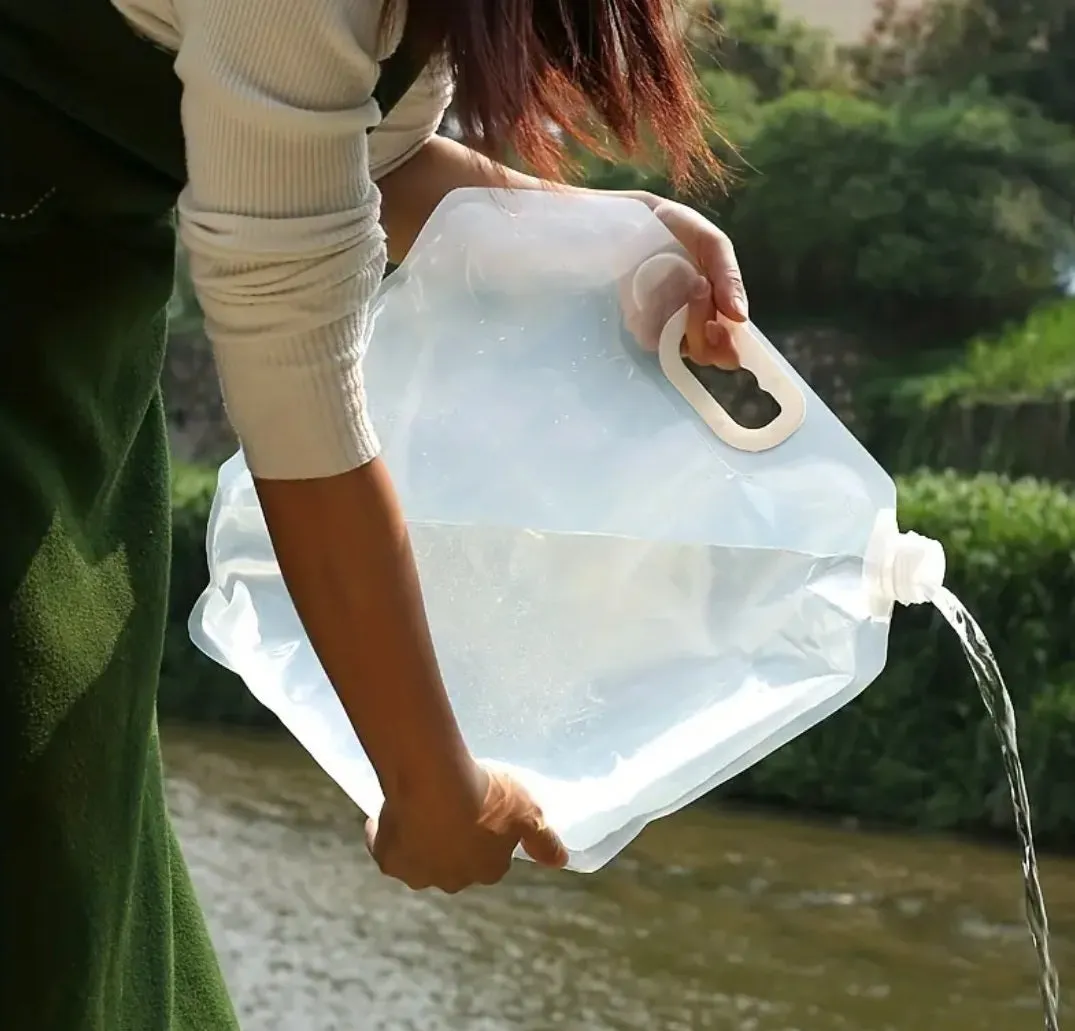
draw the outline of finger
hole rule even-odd
[[[442,882],[435,885],[438,890],[447,895],[455,895],[472,886],[475,882],[454,877],[446,879]],[[409,884],[407,885],[417,891],[427,887],[435,886],[431,884],[424,884],[419,887]]]
[[[369,818],[366,822],[365,827],[365,841],[366,847],[371,857],[377,860],[377,853],[376,844],[378,825],[377,820],[373,818]]]
[[[718,320],[707,322],[705,329],[707,347],[705,364],[727,371],[735,371],[742,365],[736,351],[732,331],[726,324]]]
[[[408,875],[402,875],[398,876],[389,874],[392,878],[399,881],[412,891],[422,891],[430,888],[434,886],[434,882],[428,878]],[[460,889],[455,889],[452,893]]]
[[[541,866],[560,869],[567,864],[569,856],[566,848],[558,837],[545,822],[543,818],[538,817],[535,821],[529,822],[520,839],[523,847],[532,860]]]
[[[365,825],[365,842],[367,850],[383,875],[402,883],[411,890],[419,891],[431,887],[433,882],[428,877],[420,876],[402,869],[395,863],[385,862],[384,855],[386,842],[384,836],[380,836],[379,822],[373,818],[368,818]]]
[[[483,885],[488,886],[495,885],[505,878],[511,869],[512,859],[509,854],[506,858],[492,863],[486,868],[482,872],[478,878],[478,882]]]
[[[699,259],[702,269],[712,284],[717,309],[724,315],[736,322],[746,322],[749,318],[749,306],[742,275],[732,242],[726,234],[718,230],[706,235]]]
[[[365,825],[365,842],[367,850],[381,872],[396,879],[402,880],[396,863],[392,862],[391,855],[392,851],[389,847],[389,825],[382,825],[377,818],[368,818]]]
[[[708,346],[706,332],[706,324],[713,319],[715,312],[712,288],[706,279],[699,276],[692,288],[688,302],[688,314],[685,335],[685,352],[690,359],[698,364],[704,364]]]
[[[697,283],[706,284],[704,288],[708,290],[708,284],[688,262],[675,264],[658,282],[647,282],[643,296],[635,297],[634,277],[626,277],[620,281],[620,300],[625,326],[644,350],[655,351],[658,347],[660,335],[669,319],[688,301],[692,289]]]

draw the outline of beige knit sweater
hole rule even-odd
[[[369,307],[387,261],[375,180],[406,161],[435,131],[452,93],[448,76],[429,68],[383,123],[372,95],[380,61],[395,47],[400,26],[379,46],[380,0],[112,0],[136,29],[176,53],[176,71],[183,84],[182,118],[187,148],[188,182],[179,200],[179,225],[215,355],[228,412],[254,473],[264,478],[310,478],[344,472],[374,458],[378,445],[366,411],[360,368],[369,333]]]

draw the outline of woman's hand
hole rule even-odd
[[[636,307],[630,288],[624,290],[623,298],[627,327],[645,349],[656,351],[660,334],[667,321],[685,302],[688,306],[688,320],[683,351],[695,364],[733,370],[740,367],[727,321],[738,323],[747,322],[749,311],[745,289],[732,243],[726,234],[698,212],[680,203],[647,196],[644,200],[689,254],[698,272],[683,266],[666,277],[650,297],[645,312]]]
[[[296,481],[256,480],[259,498],[287,587],[310,639],[376,773],[386,800],[378,823],[367,826],[369,849],[383,871],[414,888],[435,887],[452,893],[474,884],[497,882],[508,870],[513,852],[520,842],[534,861],[549,866],[564,866],[568,854],[529,795],[509,778],[481,769],[469,754],[444,689],[422,601],[418,576],[403,516],[384,462],[376,460],[340,476]]]
[[[718,316],[737,324],[748,320],[747,299],[734,249],[727,235],[699,213],[682,204],[639,191],[617,191],[647,205],[688,252],[700,274],[670,275],[644,313],[636,310],[629,288],[623,291],[623,307],[628,327],[644,349],[656,350],[660,333],[667,321],[685,302],[690,305],[684,352],[695,363],[733,370],[739,367],[729,328]],[[391,259],[400,262],[436,205],[452,190],[462,187],[505,187],[513,189],[546,189],[551,184],[503,166],[454,141],[435,136],[408,161],[381,180],[382,220],[387,232]],[[586,187],[566,187],[570,192],[601,193]]]
[[[367,821],[366,831],[367,847],[382,872],[415,889],[434,887],[451,894],[476,884],[490,885],[499,882],[509,871],[514,851],[520,843],[532,859],[540,865],[556,868],[565,866],[568,854],[557,836],[546,825],[539,807],[522,787],[502,773],[487,771],[475,764],[471,790],[455,797],[438,786],[433,797],[386,801],[378,820]]]

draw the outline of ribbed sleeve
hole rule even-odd
[[[369,306],[385,267],[385,242],[379,223],[380,198],[370,167],[372,145],[380,172],[396,166],[431,136],[451,95],[445,78],[428,70],[383,126],[372,93],[378,74],[378,3],[341,0],[115,0],[136,27],[177,50],[176,71],[183,84],[182,118],[187,147],[188,183],[179,200],[179,228],[216,358],[227,410],[255,475],[267,478],[313,478],[340,473],[370,460],[378,446],[366,409],[360,366],[369,336]],[[376,125],[373,144],[366,134]]]

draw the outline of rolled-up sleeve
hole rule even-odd
[[[453,96],[453,80],[444,62],[437,60],[428,66],[394,108],[370,135],[370,166],[372,179],[378,180],[405,163],[436,133]]]
[[[374,50],[377,10],[356,13],[356,8],[378,7],[337,0],[178,0],[176,8],[183,30],[175,67],[183,85],[182,115],[188,155],[188,183],[179,200],[179,227],[214,352],[228,412],[254,474],[266,478],[315,478],[347,471],[377,455],[377,442],[366,408],[360,369],[369,334],[369,306],[384,271],[385,247],[379,220],[380,197],[371,175],[367,132],[381,118],[371,94],[379,72]]]

